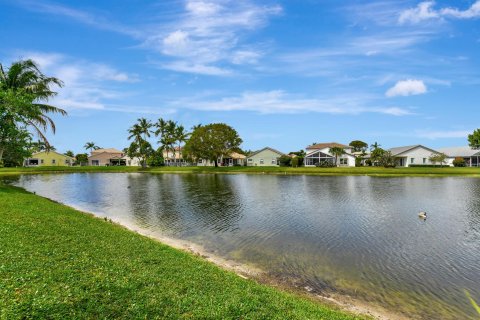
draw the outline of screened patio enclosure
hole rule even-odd
[[[320,163],[325,162],[327,162],[333,164],[335,163],[335,158],[331,156],[320,151],[318,151],[310,154],[306,156],[304,161],[306,166],[315,166]]]

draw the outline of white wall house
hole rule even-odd
[[[446,161],[448,165],[453,166],[453,161],[457,158],[464,158],[466,166],[473,167],[480,167],[480,150],[475,150],[467,146],[462,146],[460,147],[456,147],[440,148],[438,152],[446,153],[447,157]]]
[[[330,149],[334,147],[339,147],[344,149],[345,153],[337,158],[337,165],[343,167],[355,167],[355,157],[352,153],[352,147],[334,142],[328,143],[320,143],[306,147],[306,155],[304,159],[304,165],[307,167],[313,167],[322,162],[327,162],[333,164],[335,163],[335,156],[330,153]]]
[[[435,165],[428,159],[433,155],[441,152],[421,145],[413,145],[411,146],[397,147],[389,149],[389,150],[396,159],[396,165],[400,167],[408,167],[411,165]],[[435,163],[438,165],[441,163]]]
[[[131,158],[126,155],[121,158],[124,160],[125,160],[125,165],[128,166],[141,166],[141,159],[137,157],[135,157]]]

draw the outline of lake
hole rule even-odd
[[[434,319],[478,319],[463,290],[468,290],[477,300],[480,296],[480,179],[468,178],[422,178],[418,177],[382,178],[359,176],[324,176],[151,174],[133,173],[79,174],[26,175],[6,178],[14,183],[38,194],[90,212],[167,236],[200,244],[209,252],[222,257],[260,268],[270,276],[284,283],[324,295],[333,293],[347,295],[368,303],[406,314],[411,318]],[[419,219],[418,211],[427,211],[428,219]]]

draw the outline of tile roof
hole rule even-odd
[[[330,142],[326,143],[319,143],[309,146],[306,148],[307,150],[320,149],[336,147],[345,148],[351,148],[351,147],[346,145],[335,142]]]
[[[268,147],[266,147],[262,149],[254,152],[247,157],[251,157],[265,150],[269,150],[280,155],[285,155],[285,154],[275,149]]]
[[[92,150],[91,152],[92,154],[96,153],[96,154],[105,152],[108,153],[122,153],[123,155],[123,152],[114,148],[99,148],[101,149]]]
[[[401,154],[408,151],[419,147],[432,151],[432,153],[439,153],[439,151],[426,147],[422,145],[410,145],[412,146],[408,146],[396,147],[388,149],[392,154],[394,156]]]
[[[480,150],[477,150],[473,149],[468,146],[461,146],[457,147],[449,147],[437,149],[441,152],[444,153],[448,156],[451,157],[468,157],[473,156],[480,155]]]

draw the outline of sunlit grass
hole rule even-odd
[[[225,271],[196,256],[172,248],[108,222],[13,187],[0,185],[0,303],[0,319],[156,319],[360,319],[313,301],[241,278],[233,273]]]

